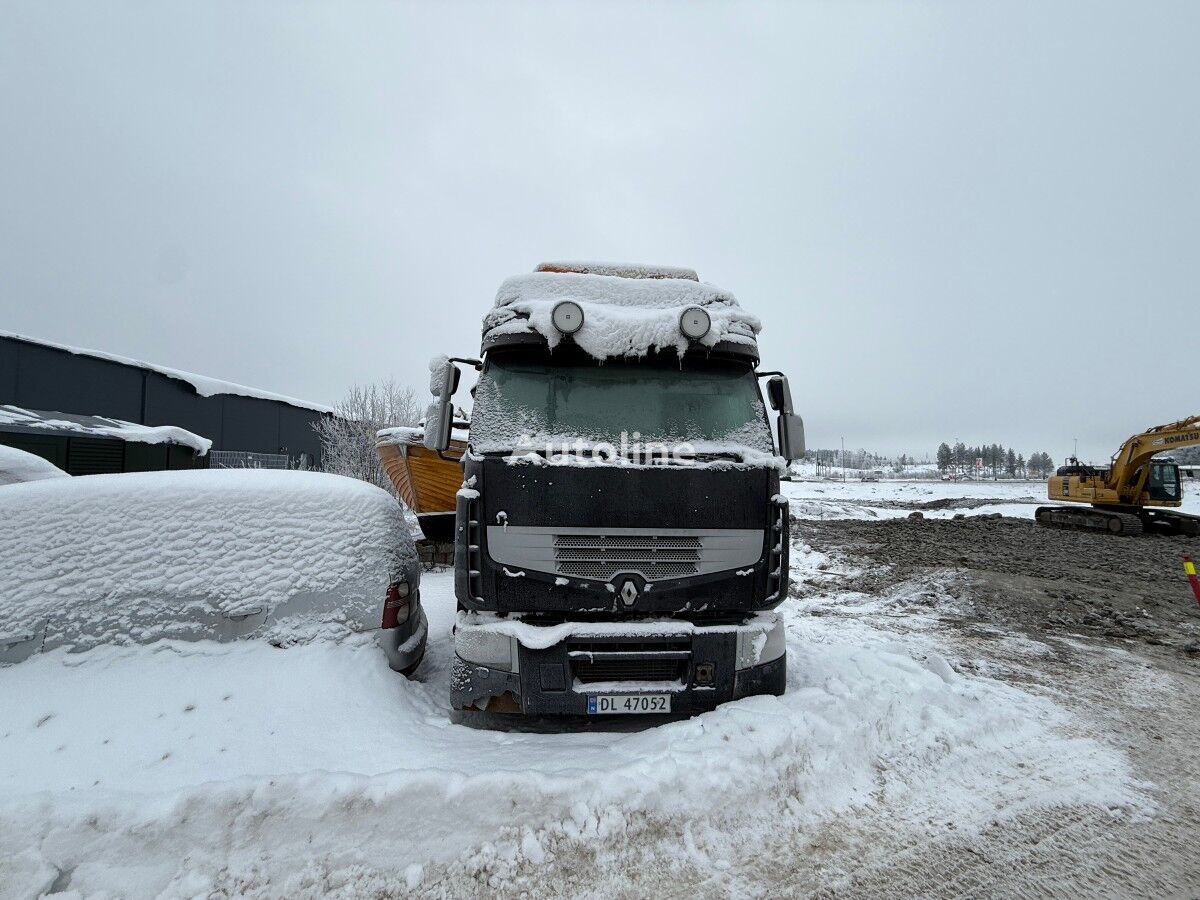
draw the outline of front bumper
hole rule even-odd
[[[587,715],[589,696],[670,693],[672,714],[694,714],[714,709],[719,704],[753,695],[785,693],[786,668],[783,623],[775,614],[760,614],[732,624],[704,625],[681,621],[653,621],[610,623],[563,623],[541,626],[510,619],[463,613],[455,630],[455,652],[451,677],[451,704],[457,710],[476,709],[537,715]]]

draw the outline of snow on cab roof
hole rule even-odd
[[[95,358],[156,372],[170,378],[187,382],[200,396],[235,395],[284,403],[296,407],[324,413],[335,413],[334,408],[239,384],[145,362],[140,360],[85,348],[81,348],[16,333],[0,330],[0,337],[12,339],[68,352],[77,355]]]
[[[536,267],[535,272],[567,273],[604,275],[628,278],[651,279],[671,278],[689,280],[698,282],[699,278],[695,270],[688,268],[624,263],[571,261],[543,262]]]
[[[723,341],[756,347],[756,335],[761,329],[760,319],[742,309],[733,293],[700,280],[692,270],[610,263],[543,263],[532,273],[512,277],[501,283],[493,309],[483,320],[484,341],[507,334],[540,334],[553,349],[563,337],[551,321],[553,306],[564,300],[574,301],[584,310],[584,324],[572,337],[579,346],[596,359],[643,355],[654,350],[675,349],[681,356],[692,343],[680,332],[680,315],[686,307],[699,306],[709,314],[712,328],[697,343],[710,348]]]
[[[213,441],[176,426],[148,426],[112,418],[82,415],[53,411],[31,410],[11,405],[0,405],[0,430],[15,430],[33,433],[69,433],[116,438],[125,441],[150,444],[173,443],[191,448],[200,456],[207,455]]]

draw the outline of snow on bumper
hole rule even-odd
[[[489,709],[537,714],[586,714],[589,694],[672,693],[672,711],[688,713],[712,709],[723,702],[757,694],[783,694],[786,668],[785,637],[782,620],[774,613],[758,614],[735,624],[699,625],[686,621],[570,622],[544,626],[480,613],[460,613],[455,630],[451,699],[455,709]]]

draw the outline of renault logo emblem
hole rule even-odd
[[[638,596],[638,589],[635,583],[631,580],[627,579],[622,586],[620,590],[620,595],[625,605],[630,606],[635,602]]]

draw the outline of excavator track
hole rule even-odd
[[[1136,535],[1144,533],[1143,521],[1135,514],[1085,506],[1078,507],[1057,505],[1038,507],[1035,514],[1037,524],[1049,527],[1066,528],[1099,531],[1117,535]]]
[[[1148,531],[1158,531],[1168,534],[1179,534],[1195,537],[1200,536],[1200,516],[1183,513],[1172,510],[1155,509],[1146,511],[1143,515],[1143,523]]]

